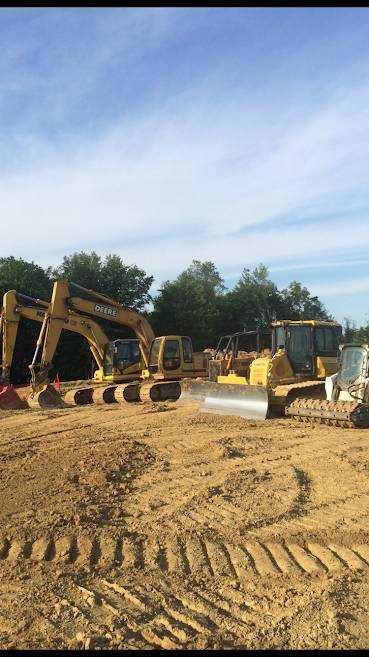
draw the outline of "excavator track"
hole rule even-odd
[[[141,402],[152,402],[173,401],[177,401],[181,394],[181,386],[179,381],[160,381],[162,382],[144,383],[139,388],[139,398]]]
[[[99,404],[107,404],[116,403],[115,395],[115,391],[118,385],[110,385],[108,386],[98,387],[93,389],[92,398],[94,403]]]
[[[353,401],[333,401],[298,398],[285,408],[285,414],[302,422],[310,422],[348,428],[369,428],[369,404],[360,403]]]
[[[133,382],[122,384],[117,385],[114,392],[114,398],[116,402],[121,403],[126,403],[139,402],[140,400],[139,391],[140,387],[140,383],[136,381],[137,382]]]
[[[65,393],[64,398],[65,402],[70,404],[77,405],[83,405],[95,403],[93,397],[94,392],[94,388],[91,386],[84,386],[86,387],[74,388],[70,389]]]

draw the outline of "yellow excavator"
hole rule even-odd
[[[146,365],[140,352],[138,339],[119,339],[110,341],[101,327],[96,321],[81,314],[77,310],[70,311],[64,321],[63,329],[79,334],[87,340],[97,366],[93,380],[94,385],[109,382],[127,382],[137,379]],[[0,408],[22,407],[14,390],[10,386],[10,372],[20,320],[23,318],[42,323],[50,310],[50,303],[20,293],[15,290],[10,290],[4,294],[0,318],[0,337],[2,334],[2,358],[0,382],[3,390],[0,394]],[[126,327],[125,319],[120,325]],[[74,384],[68,382],[69,387]]]
[[[338,371],[338,352],[342,329],[337,322],[309,320],[294,321],[290,320],[280,320],[271,323],[271,350],[268,355],[258,354],[240,361],[235,353],[231,354],[230,367],[226,373],[221,373],[206,382],[184,382],[182,398],[192,398],[201,400],[200,411],[220,414],[235,415],[252,419],[265,419],[274,414],[284,414],[285,408],[297,397],[325,399],[324,382],[327,377]]]
[[[126,368],[123,377],[119,369],[120,354],[119,345],[108,341],[104,342],[104,353],[99,355],[101,359],[101,365],[95,378],[95,383],[105,383],[97,387],[90,384],[69,390],[65,393],[64,401],[76,404],[84,404],[98,401],[107,403],[143,401],[147,399],[158,401],[169,399],[177,399],[182,392],[178,381],[185,377],[206,377],[208,354],[198,354],[193,352],[191,340],[188,336],[164,336],[156,338],[147,319],[134,311],[106,296],[63,279],[54,283],[52,298],[43,320],[34,356],[30,366],[32,392],[28,400],[31,406],[58,405],[55,389],[50,385],[49,374],[53,358],[62,330],[74,322],[85,327],[92,326],[93,330],[86,336],[90,343],[91,348],[96,350],[96,336],[101,327],[90,318],[102,318],[129,328],[135,332],[141,357],[140,368],[137,367],[127,383]],[[76,291],[77,295],[72,296],[72,291]]]

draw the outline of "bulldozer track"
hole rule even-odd
[[[41,537],[32,542],[7,538],[3,538],[0,543],[0,567],[5,564],[34,563],[63,564],[77,567],[100,568],[116,567],[125,570],[156,570],[166,574],[188,577],[224,578],[234,580],[240,580],[255,576],[306,575],[333,571],[338,569],[365,570],[369,567],[369,544],[359,544],[349,547],[333,543],[323,544],[306,541],[303,545],[292,542],[284,542],[248,540],[236,545],[214,538],[203,537],[198,535],[168,537],[165,542],[133,536],[114,536],[107,533],[93,537],[80,534],[60,537],[55,540],[51,537]]]

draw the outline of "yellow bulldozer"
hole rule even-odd
[[[271,323],[271,348],[269,354],[257,353],[248,358],[238,359],[238,353],[230,353],[230,365],[227,372],[211,376],[214,365],[210,363],[210,380],[203,382],[184,382],[182,399],[192,398],[201,400],[200,412],[207,412],[240,416],[252,419],[265,419],[270,416],[284,414],[285,408],[298,397],[324,399],[324,383],[326,378],[338,371],[338,352],[342,329],[338,323],[334,322],[311,320],[294,321],[290,320],[280,320]]]

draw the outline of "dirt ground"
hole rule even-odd
[[[199,414],[197,404],[162,403],[79,407],[50,411],[0,412],[0,517],[0,648],[365,648],[369,646],[369,431],[306,425],[284,419],[255,422],[232,417]]]

